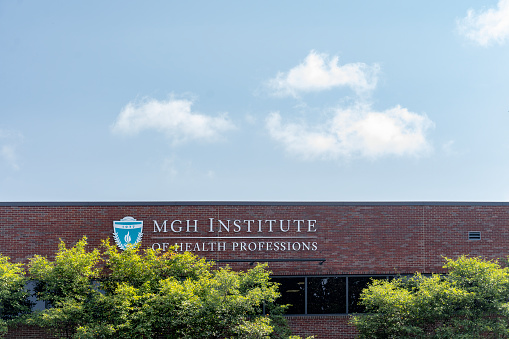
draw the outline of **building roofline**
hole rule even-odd
[[[101,202],[87,201],[42,202],[0,202],[0,207],[28,207],[37,206],[41,207],[46,206],[121,206],[198,206],[509,206],[509,202],[487,202],[449,201],[354,201],[350,202],[334,201],[101,201]]]

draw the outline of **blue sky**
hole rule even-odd
[[[0,201],[170,201],[193,200],[296,201],[509,201],[509,0],[491,1],[262,1],[252,2],[226,1],[0,1]]]

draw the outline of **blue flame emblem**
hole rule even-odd
[[[114,221],[113,224],[114,230],[114,234],[113,232],[115,242],[120,249],[125,250],[128,245],[135,246],[140,242],[143,235],[143,221],[139,221],[131,217],[127,216],[119,221]]]

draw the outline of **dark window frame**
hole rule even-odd
[[[348,315],[355,314],[355,312],[349,312],[350,278],[365,278],[386,279],[388,280],[395,277],[401,276],[402,275],[390,274],[375,274],[371,275],[367,274],[362,275],[299,275],[291,276],[277,275],[271,276],[271,281],[277,282],[277,279],[304,279],[305,288],[304,289],[304,313],[287,313],[284,315],[291,316],[316,316],[339,315]],[[346,303],[346,313],[308,313],[308,278],[345,278],[346,282],[345,281],[346,289],[345,298],[344,302]]]

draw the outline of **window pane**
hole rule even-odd
[[[277,301],[277,303],[282,305],[291,304],[286,310],[286,314],[305,314],[305,277],[300,278],[272,278],[272,281],[276,282],[280,284],[279,289],[281,296]]]
[[[360,295],[363,289],[367,287],[368,283],[375,279],[385,279],[385,277],[348,277],[348,313],[361,313],[365,311],[365,307],[359,304],[360,299]]]
[[[307,314],[323,314],[342,313],[346,313],[346,278],[342,277],[313,277],[308,279],[308,303]]]
[[[37,281],[31,280],[29,280],[25,286],[25,289],[29,292],[31,296],[28,299],[33,303],[32,307],[32,311],[39,311],[43,310],[47,308],[45,302],[37,299],[35,295],[35,288],[37,284]]]

